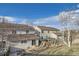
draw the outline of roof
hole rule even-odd
[[[42,30],[53,31],[59,31],[59,29],[51,27],[41,26],[37,26]]]
[[[29,40],[36,40],[40,38],[36,35],[34,34],[16,34],[14,35],[8,35],[8,40],[11,41],[16,41]]]
[[[13,30],[18,30],[16,29],[23,30],[34,30],[34,28],[32,26],[21,24],[9,23],[0,23],[0,29]]]

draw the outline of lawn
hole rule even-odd
[[[55,46],[51,48],[49,48],[45,50],[44,51],[39,53],[40,54],[45,54],[49,56],[79,56],[79,44],[75,44],[70,47],[70,48],[66,46],[59,47]]]

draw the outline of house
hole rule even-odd
[[[12,23],[4,22],[0,22],[0,41],[5,42],[6,42],[6,45],[10,44],[8,45],[11,46],[20,48],[24,48],[31,47],[33,45],[38,45],[39,43],[39,37],[36,32],[34,28],[32,26],[28,25],[20,24]]]
[[[40,26],[34,26],[35,29],[39,32],[40,38],[39,42],[43,41],[44,40],[52,40],[56,39],[57,40],[60,35],[60,30],[52,27]]]
[[[37,35],[31,34],[17,34],[13,35],[9,35],[8,39],[9,37],[9,44],[12,46],[24,49],[24,48],[28,48],[33,46],[34,45],[38,46],[39,42],[39,37]]]
[[[5,43],[6,45],[14,47],[23,48],[23,49],[26,48],[34,46],[32,45],[37,45],[38,46],[42,41],[47,40],[52,40],[56,39],[57,40],[59,35],[57,34],[61,31],[60,30],[55,28],[43,26],[34,26],[22,24],[13,23],[2,21],[4,22],[0,22],[0,41]]]

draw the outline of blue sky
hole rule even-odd
[[[6,16],[10,16],[17,17],[21,17],[25,18],[23,17],[31,19],[39,18],[43,18],[51,16],[56,15],[60,12],[68,9],[77,9],[77,4],[58,4],[60,3],[56,4],[50,3],[52,4],[48,3],[50,4],[44,4],[46,3],[42,4],[39,3],[39,4],[34,3],[36,4],[31,4],[27,3],[29,4],[0,4],[0,15],[3,16],[1,15]]]
[[[59,22],[56,20],[55,16],[59,14],[60,12],[68,10],[74,10],[79,8],[79,4],[75,4],[74,2],[74,4],[70,3],[65,4],[63,3],[64,4],[60,3],[61,4],[57,3],[58,4],[52,3],[46,3],[48,4],[44,3],[42,4],[38,3],[40,4],[37,3],[33,4],[35,3],[29,4],[31,3],[27,3],[23,4],[0,4],[0,16],[4,16],[9,17],[13,19],[15,19],[15,21],[19,23],[20,22],[25,23],[23,22],[30,23],[37,25],[47,25],[52,26],[56,27],[54,26],[58,27],[59,26]]]

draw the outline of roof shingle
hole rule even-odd
[[[42,26],[37,26],[42,30],[53,31],[59,31],[59,29],[50,27]]]
[[[34,28],[33,27],[28,25],[20,24],[8,23],[0,23],[0,29],[13,30],[19,30],[17,29],[22,30],[34,30]]]
[[[36,40],[40,38],[36,35],[34,34],[16,34],[14,35],[8,35],[8,40],[11,41],[16,41],[29,40]]]

